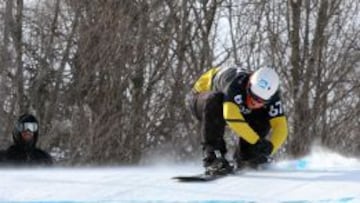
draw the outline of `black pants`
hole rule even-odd
[[[203,141],[204,150],[219,150],[224,156],[227,151],[225,142],[223,138],[225,130],[226,122],[223,116],[223,108],[224,94],[220,92],[215,92],[211,92],[199,93],[191,93],[188,99],[188,105],[191,111],[196,118],[200,121],[201,129],[201,134]],[[240,138],[239,143],[234,155],[234,159],[239,160],[251,160],[257,157],[257,154],[254,153],[252,149],[253,145]],[[261,125],[250,121],[249,125],[258,133],[260,137],[265,137],[269,133],[270,127],[265,124],[264,128],[264,122],[260,122]]]
[[[224,95],[220,92],[207,92],[205,93],[190,93],[192,94],[189,98],[188,104],[193,114],[200,122],[200,127],[204,151],[210,151],[219,150],[224,156],[227,152],[225,142],[223,137],[225,130],[226,123],[223,117],[223,101]]]

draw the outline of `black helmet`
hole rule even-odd
[[[13,139],[16,144],[21,145],[30,145],[31,147],[35,147],[38,137],[39,125],[37,120],[36,117],[30,114],[23,114],[23,115],[19,117],[15,124],[13,131]],[[21,132],[25,130],[28,130],[32,132],[34,136],[34,138],[32,142],[30,143],[25,143],[21,136]]]

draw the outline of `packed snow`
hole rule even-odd
[[[129,202],[133,203],[144,202],[263,202],[305,203],[314,202],[360,202],[360,161],[354,158],[347,158],[331,152],[317,151],[299,160],[288,160],[274,164],[270,169],[263,171],[246,171],[240,174],[233,175],[207,183],[184,183],[176,181],[171,177],[181,175],[191,175],[203,172],[200,164],[175,165],[171,164],[158,166],[95,168],[58,168],[36,169],[0,169],[1,178],[0,187],[0,202],[64,202],[68,203],[77,202]]]

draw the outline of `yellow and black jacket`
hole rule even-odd
[[[246,87],[251,73],[239,68],[212,68],[201,76],[196,82],[193,87],[193,92],[198,93],[213,91],[219,91],[224,94],[223,113],[224,118],[228,126],[239,136],[250,144],[254,144],[261,138],[267,136],[267,132],[271,131],[270,140],[274,147],[272,153],[273,155],[277,151],[286,140],[288,133],[288,127],[286,118],[284,113],[279,91],[276,93],[271,100],[262,108],[254,110],[249,109],[246,105]]]

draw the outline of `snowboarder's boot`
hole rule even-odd
[[[214,151],[212,152],[206,152],[205,157],[203,160],[203,164],[205,168],[205,174],[210,175],[223,175],[228,174],[233,172],[233,166],[231,166],[224,156],[218,151]]]

